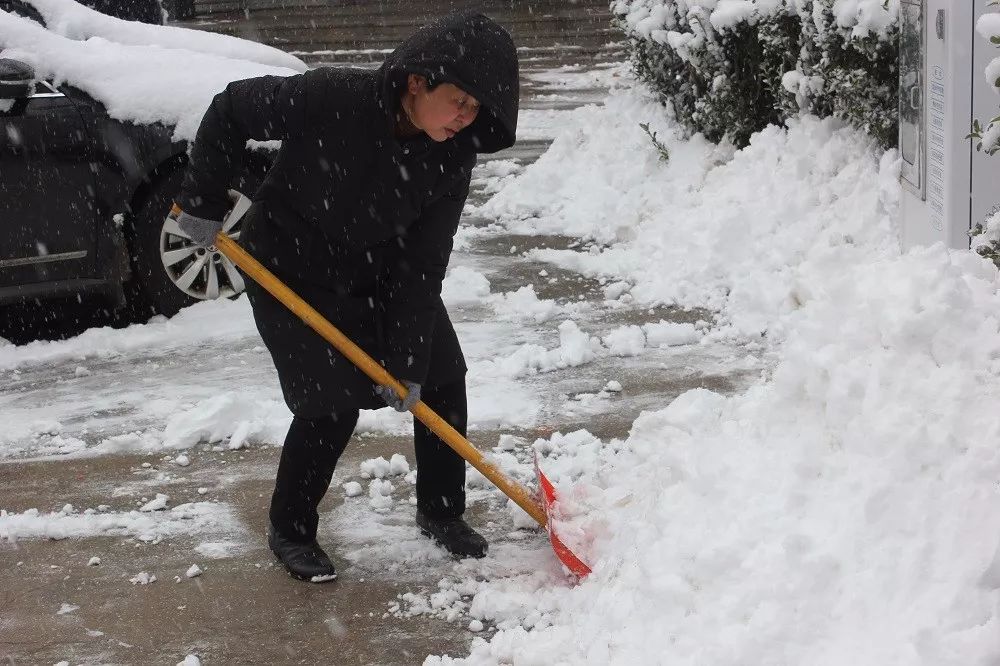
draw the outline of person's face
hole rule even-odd
[[[408,89],[412,102],[410,110],[412,122],[434,140],[439,142],[447,140],[472,123],[478,114],[480,106],[479,101],[458,87],[449,83],[441,83],[432,90],[428,90],[426,78],[411,74],[408,78]]]

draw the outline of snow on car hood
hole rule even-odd
[[[127,21],[106,15],[71,0],[26,0],[28,4],[34,6],[43,17],[49,30],[70,39],[83,41],[97,36],[119,44],[139,46],[159,46],[172,49],[181,48],[207,54],[212,54],[269,65],[303,71],[307,68],[301,60],[278,49],[245,39],[203,31],[171,26],[152,25],[134,21]]]
[[[34,66],[37,78],[75,86],[103,103],[112,118],[143,124],[162,123],[174,127],[174,139],[193,141],[202,116],[215,95],[231,81],[269,74],[286,76],[305,71],[308,67],[295,57],[270,47],[233,37],[169,26],[158,26],[120,20],[106,16],[69,0],[30,0],[47,21],[48,29],[31,20],[0,10],[0,57],[20,60]]]

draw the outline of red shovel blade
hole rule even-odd
[[[564,544],[555,531],[552,518],[552,507],[557,500],[554,487],[538,465],[537,453],[535,459],[535,466],[541,490],[541,495],[547,519],[546,528],[555,553],[560,560],[567,568],[572,573],[580,579],[591,573],[591,569],[582,561]]]

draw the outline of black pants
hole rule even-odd
[[[288,539],[307,542],[315,539],[318,525],[318,505],[328,489],[337,461],[345,449],[358,421],[359,410],[355,409],[317,419],[294,417],[283,446],[270,508],[270,520],[275,529]],[[432,518],[454,518],[462,515],[465,508],[465,461],[421,423],[414,418],[414,438],[417,473],[416,495],[418,509]],[[443,387],[425,389],[421,399],[464,436],[467,423],[467,404],[465,379]]]

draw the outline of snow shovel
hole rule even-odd
[[[556,555],[571,573],[581,578],[590,573],[590,568],[575,555],[561,540],[554,530],[548,516],[556,499],[554,488],[535,462],[541,488],[540,498],[524,486],[506,475],[448,423],[421,400],[410,410],[418,419],[525,511],[547,531]],[[389,386],[402,396],[406,396],[407,390],[378,363],[342,333],[316,310],[304,301],[227,235],[221,231],[215,238],[215,248],[324,338],[377,384]],[[181,212],[176,203],[170,213],[176,216]]]

